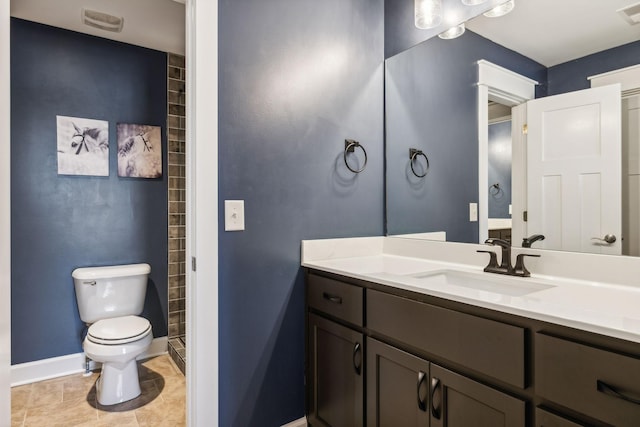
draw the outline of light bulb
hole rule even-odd
[[[452,27],[441,33],[437,36],[439,37],[446,40],[453,39],[459,37],[463,34],[464,34],[466,28],[464,23],[459,24],[459,25]]]
[[[500,17],[506,15],[514,9],[515,5],[515,0],[510,0],[505,2],[484,13],[483,15],[490,18]]]
[[[415,0],[414,7],[415,5],[415,26],[420,29],[428,29],[436,27],[440,25],[442,21],[442,0]]]

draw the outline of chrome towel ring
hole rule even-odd
[[[365,169],[367,162],[367,155],[366,151],[362,145],[358,141],[347,139],[345,139],[344,160],[346,167],[352,172],[357,174],[361,172]],[[364,163],[360,169],[354,169],[348,164],[347,157],[348,153],[353,153],[358,146],[361,149],[364,155]]]
[[[412,173],[418,178],[422,178],[426,176],[430,167],[429,158],[424,154],[422,150],[419,150],[414,148],[410,148],[409,151],[410,161],[410,165]],[[426,162],[426,166],[425,170],[423,174],[418,174],[414,168],[414,163],[420,155],[424,158]]]

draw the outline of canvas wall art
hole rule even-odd
[[[76,175],[109,176],[109,152],[108,121],[62,116],[56,116],[57,126],[57,145],[58,175]]]
[[[162,176],[162,158],[161,135],[161,127],[157,126],[130,124],[124,124],[118,123],[117,128],[118,158],[118,176],[123,177],[152,178],[158,178]]]

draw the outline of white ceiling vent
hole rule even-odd
[[[631,25],[635,25],[640,23],[640,3],[635,3],[637,4],[630,5],[616,11],[625,21]]]
[[[99,29],[112,32],[121,32],[123,27],[124,21],[123,17],[118,17],[101,12],[82,8],[82,22],[86,25]]]

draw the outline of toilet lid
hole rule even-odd
[[[107,345],[116,345],[123,344],[138,340],[151,333],[151,325],[147,319],[137,316],[123,316],[114,318],[100,320],[91,325],[88,330],[87,339],[95,343]]]

